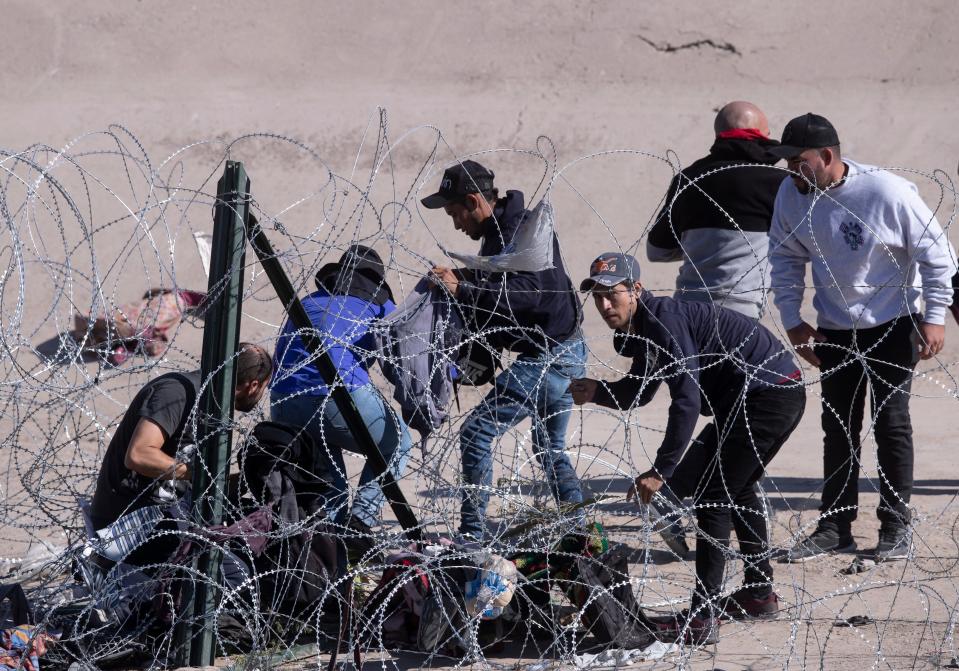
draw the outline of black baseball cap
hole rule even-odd
[[[338,262],[328,263],[321,267],[315,276],[315,282],[318,289],[330,290],[339,280],[342,275],[348,284],[353,283],[355,276],[365,277],[367,284],[377,288],[367,297],[381,305],[386,298],[393,301],[393,295],[390,287],[385,281],[385,268],[382,259],[374,249],[361,244],[353,244],[342,255]]]
[[[786,159],[792,158],[807,149],[831,147],[840,144],[836,129],[825,117],[811,113],[807,113],[788,122],[784,129],[780,146],[768,147],[766,151],[772,155]]]
[[[590,276],[581,282],[580,291],[591,291],[597,284],[607,287],[611,287],[624,282],[632,283],[638,281],[640,277],[640,264],[633,256],[616,252],[608,252],[602,254],[593,261],[589,269]]]
[[[470,160],[466,160],[449,168],[444,172],[440,187],[438,192],[422,199],[421,203],[428,209],[437,209],[445,207],[449,203],[458,201],[468,194],[488,192],[493,189],[494,173],[477,162]]]

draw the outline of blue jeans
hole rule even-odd
[[[272,398],[272,416],[275,421],[303,427],[309,434],[321,452],[321,458],[328,470],[331,483],[331,493],[326,509],[333,522],[345,524],[351,514],[365,524],[372,527],[378,522],[385,499],[372,466],[368,462],[363,469],[352,509],[348,507],[349,496],[342,450],[360,452],[344,418],[332,398],[325,396],[299,396],[285,399]],[[412,443],[406,424],[386,403],[377,390],[371,385],[365,385],[350,392],[355,404],[395,477],[399,479],[406,466]]]
[[[520,356],[512,365],[497,376],[492,390],[467,418],[461,432],[462,465],[464,481],[460,532],[481,540],[485,538],[485,521],[492,483],[493,460],[492,443],[525,418],[532,415],[533,427],[533,449],[544,471],[554,498],[563,503],[580,503],[583,499],[578,477],[565,452],[565,435],[572,407],[572,396],[568,389],[571,379],[585,375],[586,348],[582,339],[576,338],[566,341],[537,356]]]

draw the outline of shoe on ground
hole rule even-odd
[[[683,643],[687,645],[711,645],[719,642],[719,635],[720,621],[717,617],[705,616],[690,616],[688,611],[684,611],[677,615],[660,618],[650,618],[651,625],[655,627],[653,634],[659,640],[666,643]]]
[[[879,541],[874,554],[874,560],[878,563],[886,561],[903,560],[908,559],[911,548],[911,536],[908,527],[896,525],[883,525],[879,532]]]
[[[778,595],[772,590],[765,596],[757,597],[750,588],[743,587],[727,597],[721,605],[722,617],[736,620],[759,619],[774,619],[778,616],[779,608],[779,602]]]
[[[820,556],[836,552],[849,552],[856,549],[856,543],[849,531],[841,532],[831,527],[819,527],[815,532],[795,545],[780,561],[787,563],[801,563]]]

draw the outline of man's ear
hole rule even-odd
[[[258,390],[261,383],[255,380],[250,380],[243,383],[238,383],[235,388],[235,396],[243,396],[248,397],[254,394]]]
[[[469,212],[475,211],[480,205],[480,198],[479,194],[471,193],[466,195],[464,201],[464,205]]]

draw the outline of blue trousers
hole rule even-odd
[[[493,461],[493,442],[525,418],[531,416],[533,424],[533,449],[542,467],[554,498],[563,503],[581,503],[583,498],[578,477],[565,451],[565,435],[572,407],[572,396],[569,390],[570,380],[585,375],[586,348],[582,339],[574,338],[559,344],[537,356],[521,356],[509,367],[497,376],[492,390],[467,418],[461,432],[461,445],[464,486],[462,503],[460,532],[481,540],[487,535],[485,521],[492,483]]]
[[[378,522],[385,499],[372,466],[368,462],[363,469],[351,510],[342,450],[360,451],[338,407],[330,396],[298,396],[284,399],[272,399],[272,418],[277,421],[303,427],[310,435],[318,447],[331,476],[331,490],[327,511],[333,521],[344,525],[351,514],[370,527]],[[412,444],[407,426],[386,403],[377,390],[370,383],[351,391],[351,395],[374,440],[378,445],[394,476],[399,480],[405,468]]]

